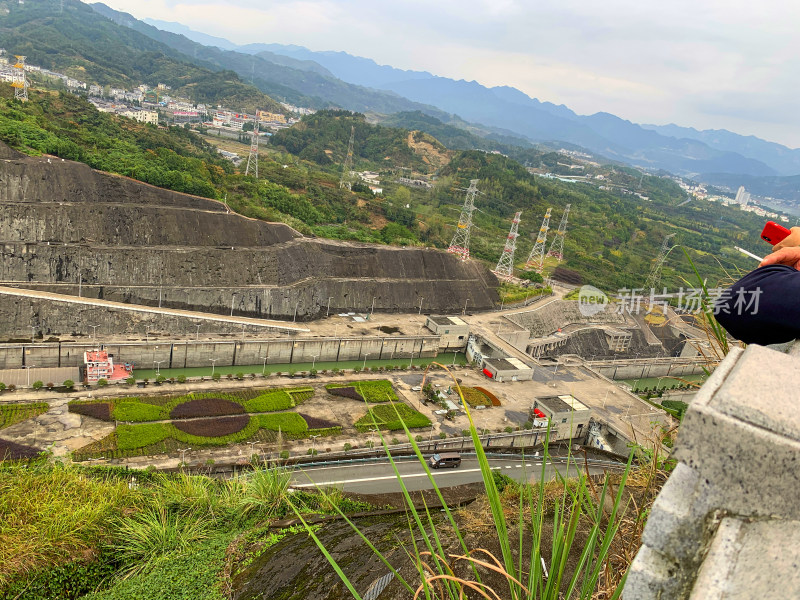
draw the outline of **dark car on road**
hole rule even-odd
[[[437,469],[441,467],[448,467],[457,468],[461,463],[461,457],[459,453],[453,452],[447,453],[439,453],[435,454],[429,459],[429,463],[432,468]]]

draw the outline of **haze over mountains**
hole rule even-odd
[[[227,40],[197,32],[178,23],[146,20],[158,29],[179,33],[197,42],[256,56],[268,61],[277,61],[280,56],[296,60],[286,66],[335,77],[350,84],[394,93],[418,104],[432,106],[470,121],[512,131],[534,141],[563,141],[578,145],[605,156],[649,168],[661,168],[677,173],[711,178],[717,173],[763,176],[800,175],[800,149],[793,149],[752,136],[744,136],[725,130],[699,130],[670,124],[665,126],[635,124],[608,113],[578,115],[566,106],[540,101],[508,86],[488,88],[477,83],[436,76],[424,71],[409,71],[378,64],[370,59],[334,51],[316,52],[300,46],[262,43],[238,46]]]

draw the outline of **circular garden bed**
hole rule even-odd
[[[245,409],[242,405],[227,399],[213,398],[204,398],[187,401],[175,406],[170,413],[170,418],[175,419],[181,419],[199,417],[209,417],[233,415],[241,415],[245,413]]]
[[[244,429],[250,421],[250,417],[247,415],[231,416],[193,419],[189,421],[174,421],[172,424],[181,431],[191,435],[203,437],[221,437],[237,433]]]

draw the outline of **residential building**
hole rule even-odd
[[[542,397],[535,400],[531,408],[534,418],[549,419],[551,428],[551,441],[562,439],[577,439],[582,437],[586,434],[591,416],[591,410],[570,394],[565,395]]]

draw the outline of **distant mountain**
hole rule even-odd
[[[565,106],[537,100],[512,87],[504,86],[489,88],[477,83],[435,76],[425,71],[401,70],[342,52],[316,52],[297,45],[253,44],[236,47],[236,52],[219,49],[234,46],[231,42],[196,32],[176,23],[158,22],[161,26],[182,34],[168,33],[139,22],[131,22],[132,17],[120,12],[127,25],[197,58],[223,68],[232,69],[268,93],[301,99],[318,107],[334,105],[356,111],[384,113],[421,111],[447,122],[473,122],[490,129],[507,131],[535,142],[560,142],[577,145],[608,158],[655,170],[662,169],[692,177],[702,173],[721,173],[771,176],[800,173],[800,153],[769,142],[724,131],[715,134],[671,126],[666,129],[639,125],[607,113],[580,116]]]
[[[114,21],[162,43],[200,62],[231,70],[263,91],[275,97],[314,108],[339,107],[361,112],[377,112],[388,113],[407,110],[426,110],[434,114],[441,113],[432,107],[403,98],[389,91],[366,88],[346,82],[331,75],[320,65],[311,65],[290,57],[273,55],[262,48],[257,55],[237,51],[224,50],[217,46],[208,46],[197,42],[182,34],[162,30],[137,19],[126,13],[115,10],[101,3],[91,5],[97,12]],[[174,28],[180,24],[167,23]],[[191,34],[197,38],[196,31]],[[187,30],[180,25],[179,29]]]
[[[644,124],[643,128],[655,131],[663,135],[678,138],[686,138],[700,141],[713,148],[724,151],[735,152],[743,156],[757,159],[766,163],[775,169],[782,175],[794,175],[800,173],[800,149],[792,149],[777,143],[766,141],[754,136],[744,136],[725,130],[700,130],[671,124],[663,126]]]
[[[176,22],[171,22],[147,18],[144,18],[144,22],[158,29],[186,36],[190,39],[204,45],[217,47],[224,50],[234,50],[238,47],[233,43],[223,38],[218,37],[195,31],[186,26]]]
[[[162,83],[170,85],[174,91],[198,102],[215,103],[225,100],[233,107],[244,110],[258,107],[268,110],[281,110],[279,104],[257,89],[241,81],[235,73],[205,62],[191,59],[177,50],[105,18],[86,5],[75,0],[64,0],[62,13],[58,2],[4,3],[5,11],[0,14],[0,41],[9,54],[25,54],[29,63],[72,76],[83,81],[105,85],[131,87],[144,83],[153,86]]]

